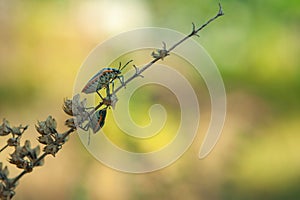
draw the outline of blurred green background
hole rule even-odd
[[[228,0],[222,2],[225,15],[200,33],[200,38],[193,38],[205,47],[218,66],[223,77],[227,92],[228,104],[227,118],[221,138],[211,154],[203,160],[199,160],[197,155],[207,127],[200,126],[198,136],[187,152],[171,166],[153,173],[134,175],[115,171],[101,164],[88,154],[77,136],[73,135],[56,158],[49,157],[43,166],[21,179],[15,198],[19,200],[52,199],[146,199],[208,199],[212,200],[247,199],[300,199],[300,145],[300,106],[299,102],[300,94],[300,3],[296,0],[285,1],[281,0],[248,1]],[[89,53],[97,44],[118,33],[140,27],[156,26],[174,29],[184,33],[190,33],[192,21],[199,25],[217,13],[217,1],[199,0],[184,1],[138,0],[127,1],[31,0],[24,1],[16,0],[8,1],[0,0],[0,118],[7,118],[13,125],[29,124],[30,128],[26,136],[34,141],[37,135],[33,127],[37,120],[44,120],[50,114],[57,119],[60,130],[64,130],[63,123],[66,117],[61,108],[64,97],[71,97],[73,86],[79,67]],[[204,101],[202,106],[207,107],[203,119],[209,122],[209,102]],[[1,153],[1,160],[5,160],[7,156]],[[1,138],[1,146],[7,140]],[[11,169],[12,175],[18,172]]]

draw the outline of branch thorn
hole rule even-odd
[[[218,16],[220,16],[224,15],[223,9],[222,8],[221,3],[219,3],[219,7]]]
[[[194,35],[198,37],[200,37],[197,33],[195,24],[194,23],[193,21],[192,24],[192,35]]]
[[[139,69],[135,66],[137,65],[133,65],[133,66],[135,69],[135,75],[137,76],[141,76],[139,77],[144,78],[144,76],[140,74],[139,73]]]

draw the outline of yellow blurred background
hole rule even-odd
[[[300,18],[299,1],[295,0],[285,1],[281,0],[249,1],[228,0],[221,1],[226,16],[219,19],[200,33],[200,38],[193,38],[205,47],[216,63],[223,77],[227,93],[228,106],[227,117],[222,136],[211,154],[203,160],[198,159],[198,152],[206,130],[209,118],[209,99],[207,95],[202,103],[204,126],[200,126],[197,138],[187,152],[171,166],[155,172],[136,175],[119,172],[102,165],[87,152],[76,135],[72,135],[55,158],[47,157],[45,164],[22,178],[17,188],[15,200],[58,199],[86,200],[91,199],[150,199],[186,199],[190,200],[269,199],[300,199],[300,159],[299,155],[300,129],[300,67]],[[110,37],[133,28],[155,26],[169,28],[185,33],[190,33],[192,21],[199,25],[217,13],[217,1],[199,0],[184,1],[132,0],[115,1],[89,0],[84,1],[74,0],[14,0],[10,1],[0,0],[0,118],[7,118],[12,125],[29,124],[30,126],[24,137],[32,140],[33,145],[37,145],[35,139],[38,135],[33,127],[36,121],[45,119],[49,115],[55,117],[59,125],[59,130],[64,130],[63,122],[67,118],[61,108],[64,97],[72,97],[73,84],[80,66],[91,50],[98,44]],[[9,150],[1,153],[0,159],[9,165],[6,161]],[[12,175],[17,174],[17,170],[11,169]],[[1,138],[1,147],[7,139]],[[133,113],[133,117],[140,118],[138,113]]]

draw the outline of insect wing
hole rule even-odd
[[[100,114],[101,118],[100,123],[99,123],[101,128],[104,126],[105,122],[106,115],[107,113],[107,109],[106,108],[101,110],[100,109]]]
[[[90,126],[95,134],[97,132],[104,126],[107,110],[106,108],[101,110],[96,111],[94,115],[93,116],[92,120],[90,124]]]
[[[89,80],[82,90],[82,92],[87,94],[96,92],[96,91],[101,89],[102,88],[101,83],[101,77],[102,77],[104,72],[110,69],[108,68],[104,68],[102,69]]]

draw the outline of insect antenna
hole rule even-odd
[[[119,70],[122,71],[129,63],[133,61],[134,60],[132,60],[128,61],[122,68],[121,65],[121,61],[119,64]]]
[[[90,143],[90,129],[87,130],[89,130],[88,139],[88,146]]]

